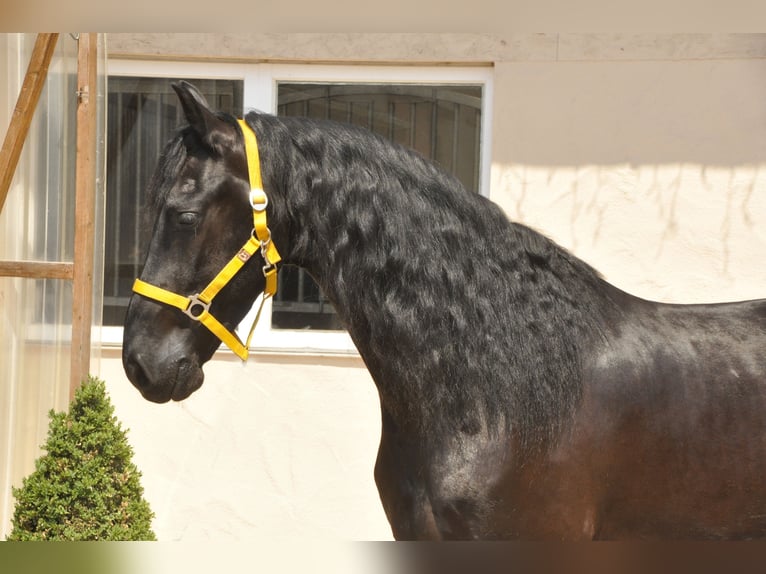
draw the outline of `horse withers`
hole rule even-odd
[[[203,367],[222,341],[198,315],[211,316],[229,333],[240,322],[266,284],[262,268],[296,264],[309,272],[334,306],[369,369],[380,396],[382,428],[374,478],[396,539],[735,539],[764,537],[766,528],[766,300],[704,305],[667,305],[636,298],[607,283],[591,267],[535,231],[509,220],[493,202],[468,191],[452,176],[414,152],[361,129],[337,123],[249,112],[244,126],[230,116],[212,111],[192,84],[174,84],[189,123],[166,146],[149,187],[156,224],[138,285],[155,286],[165,299],[139,288],[131,300],[125,321],[123,360],[128,377],[147,399],[158,402],[184,399],[203,384]],[[205,293],[253,235],[252,160],[248,163],[244,137],[250,129],[256,135],[270,241],[280,251],[281,262],[264,261],[263,249],[254,252],[202,307],[192,311],[192,296]]]

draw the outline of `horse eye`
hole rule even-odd
[[[194,212],[182,212],[178,214],[177,221],[180,226],[187,227],[193,226],[197,223],[198,219],[198,214]]]

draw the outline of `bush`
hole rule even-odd
[[[139,472],[132,462],[133,451],[108,399],[103,381],[91,377],[76,392],[68,413],[49,412],[50,422],[47,441],[42,448],[48,452],[36,460],[34,472],[24,480],[21,488],[12,490],[16,503],[9,540],[157,540],[150,526],[153,514],[143,495]]]

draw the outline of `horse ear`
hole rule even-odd
[[[205,98],[194,85],[182,80],[171,84],[179,99],[189,125],[195,130],[209,147],[218,152],[223,152],[222,148],[236,139],[236,129],[231,125],[220,118],[209,106]]]

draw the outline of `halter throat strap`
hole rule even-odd
[[[134,282],[133,291],[140,295],[176,308],[180,310],[193,320],[200,322],[214,334],[242,360],[246,361],[249,353],[248,349],[257,323],[260,317],[265,301],[276,293],[278,264],[282,259],[271,238],[271,233],[267,223],[268,197],[263,189],[256,135],[243,119],[238,120],[244,139],[250,187],[249,199],[253,214],[253,228],[250,238],[201,292],[188,296],[181,295],[146,282],[138,278]],[[259,249],[264,262],[263,270],[265,286],[259,308],[245,343],[242,342],[236,334],[230,331],[208,311],[215,297],[233,278]]]

